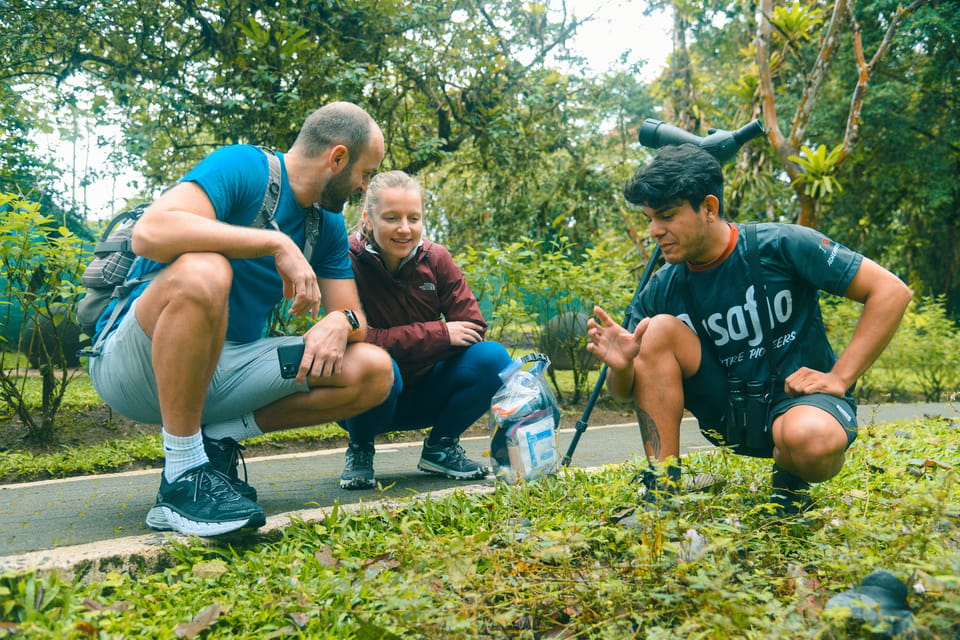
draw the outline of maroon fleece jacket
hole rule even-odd
[[[350,256],[361,301],[368,325],[366,340],[387,350],[399,366],[405,385],[415,384],[427,374],[435,364],[462,352],[465,348],[451,346],[445,321],[470,321],[480,325],[484,334],[487,326],[475,297],[449,252],[444,246],[425,240],[416,251],[416,255],[403,263],[397,274],[389,273],[378,254],[367,251],[365,241],[355,233],[350,235]]]

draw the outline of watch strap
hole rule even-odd
[[[351,309],[346,308],[338,310],[346,316],[351,327],[351,333],[360,329],[360,323],[358,318],[355,312]]]

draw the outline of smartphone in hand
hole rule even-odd
[[[295,344],[282,345],[277,348],[281,377],[285,379],[295,378],[302,359],[305,347],[303,342]]]

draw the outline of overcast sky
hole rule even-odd
[[[567,11],[582,19],[592,14],[595,18],[581,27],[575,38],[575,48],[588,58],[593,71],[602,72],[618,64],[621,55],[628,50],[628,62],[647,61],[642,70],[643,79],[651,80],[665,64],[671,48],[670,21],[668,16],[661,11],[651,17],[642,15],[647,2],[624,0],[566,0]],[[560,5],[560,0],[551,0],[551,6],[555,8]]]

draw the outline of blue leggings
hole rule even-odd
[[[502,384],[498,375],[512,360],[504,347],[498,343],[484,341],[472,345],[456,356],[437,363],[425,377],[415,385],[405,387],[395,361],[394,366],[395,381],[389,397],[382,404],[341,423],[349,433],[351,442],[362,444],[373,443],[375,436],[386,432],[412,430],[432,427],[429,438],[432,444],[442,437],[458,437],[489,409],[492,397]]]

